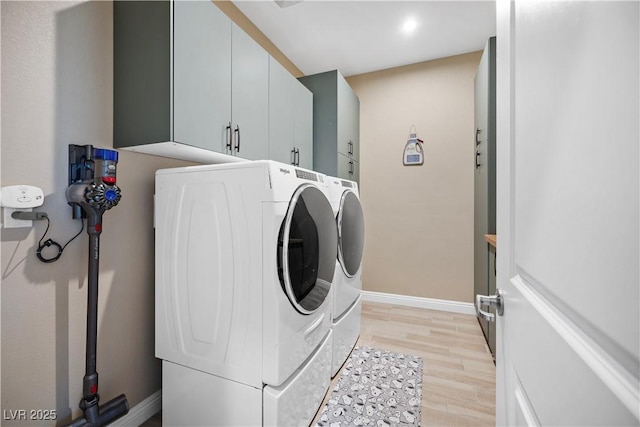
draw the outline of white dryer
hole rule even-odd
[[[324,175],[271,160],[159,170],[156,175],[155,214],[156,241],[156,357],[163,359],[163,423],[170,425],[309,425],[329,385],[331,357],[331,290],[337,251],[337,229]]]
[[[335,376],[355,345],[360,333],[361,301],[360,291],[362,287],[361,266],[364,244],[364,219],[362,207],[360,202],[357,183],[352,181],[339,178],[327,177],[330,193],[330,197],[336,220],[338,231],[338,256],[336,262],[336,271],[333,284],[332,323],[333,336],[331,377]]]

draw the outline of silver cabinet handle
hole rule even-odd
[[[293,147],[291,151],[291,164],[295,166],[299,166],[299,157],[300,153],[299,148]]]
[[[354,153],[353,148],[354,146],[352,141],[350,140],[349,139],[348,146],[348,154],[351,156],[353,156]]]
[[[491,322],[495,322],[495,315],[482,309],[483,306],[492,307],[496,308],[497,315],[502,316],[504,312],[502,292],[500,289],[497,289],[496,294],[491,296],[480,295],[476,295],[476,310],[478,317]]]
[[[352,175],[354,172],[354,164],[352,160],[350,160],[349,163],[349,169],[348,173]]]
[[[476,150],[475,159],[475,168],[477,169],[482,165],[479,162],[479,158],[481,154],[479,150]]]
[[[475,137],[475,142],[476,146],[480,144],[481,142],[481,140],[479,138],[481,131],[481,129],[477,127]]]

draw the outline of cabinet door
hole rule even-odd
[[[359,167],[360,162],[354,159],[353,161],[353,165],[352,169],[353,171],[352,176],[352,180],[360,184],[359,178],[360,174],[360,165]]]
[[[491,247],[489,249],[488,281],[488,295],[496,295],[496,275],[497,271],[496,266],[496,252],[495,248]],[[488,322],[487,329],[487,342],[493,357],[495,360],[496,337],[496,326],[494,322]],[[491,308],[489,311],[495,313],[495,309]]]
[[[268,134],[269,124],[268,120],[269,96],[269,54],[241,29],[233,23],[232,28],[232,50],[231,54],[232,62],[232,125],[234,132],[234,154],[241,157],[252,160],[264,159],[268,158]]]
[[[348,156],[338,152],[337,159],[337,173],[338,171],[337,177],[354,181],[358,182],[359,167],[358,163]]]
[[[293,160],[292,152],[294,145],[294,128],[293,124],[294,120],[294,97],[292,80],[295,80],[291,74],[279,63],[275,59],[270,57],[269,62],[269,158],[284,163],[290,164]]]
[[[337,98],[338,142],[338,152],[352,157],[359,160],[359,100],[344,78],[339,74],[337,74]]]
[[[174,13],[173,45],[173,140],[182,143],[220,152],[226,152],[227,126],[231,118],[231,21],[212,2],[192,1],[178,1],[173,3]]]
[[[293,78],[292,82],[294,87],[294,102],[295,106],[294,115],[294,140],[295,146],[298,151],[298,165],[304,168],[313,169],[313,94],[303,85]]]
[[[355,93],[356,92],[351,91],[350,102],[350,113],[349,117],[350,121],[349,126],[350,134],[351,134],[350,138],[353,142],[352,152],[353,151],[352,157],[358,162],[361,160],[359,155],[360,151],[360,104],[359,99]]]

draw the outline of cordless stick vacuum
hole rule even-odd
[[[105,426],[127,413],[129,408],[126,396],[122,394],[99,406],[98,375],[96,371],[99,261],[99,241],[102,228],[102,217],[104,212],[117,205],[121,197],[120,190],[116,185],[116,166],[118,159],[118,151],[94,148],[90,145],[81,146],[69,144],[69,186],[66,193],[68,203],[72,206],[74,219],[86,217],[89,238],[88,275],[88,297],[86,343],[86,371],[83,381],[83,396],[79,405],[84,415],[74,420],[68,426]]]

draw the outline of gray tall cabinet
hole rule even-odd
[[[496,40],[493,36],[487,41],[475,78],[475,133],[474,148],[475,152],[474,197],[474,290],[476,295],[495,295],[495,249],[488,244],[485,235],[496,235],[496,77]],[[491,351],[495,356],[495,324],[478,317],[484,334]]]
[[[345,79],[337,70],[326,72],[298,78],[313,94],[313,169],[326,174],[359,182],[360,125],[359,120],[360,103],[357,96]]]

